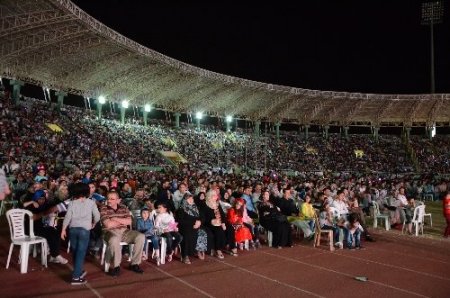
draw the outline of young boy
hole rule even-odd
[[[63,227],[61,233],[61,237],[64,241],[67,235],[66,229],[69,227],[69,238],[73,257],[74,269],[71,284],[74,285],[81,285],[86,283],[84,277],[86,273],[83,269],[84,260],[89,242],[90,235],[90,231],[100,219],[100,214],[94,201],[89,199],[89,185],[82,183],[76,183],[70,187],[69,191],[73,199],[69,204],[63,223]]]

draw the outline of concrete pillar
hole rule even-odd
[[[307,140],[309,137],[309,127],[311,126],[307,125],[304,125],[305,133],[305,139]]]
[[[180,128],[180,119],[181,113],[177,112],[174,113],[175,119],[175,126],[176,128]]]
[[[326,125],[322,128],[324,128],[324,138],[327,139],[328,139],[329,130],[329,126],[327,125]]]
[[[349,137],[348,135],[349,127],[347,126],[345,126],[343,127],[344,131],[344,135],[345,139],[347,139],[348,141]]]
[[[144,126],[147,126],[148,124],[148,120],[147,122],[148,118],[148,114],[149,112],[144,110],[143,113]]]
[[[226,132],[230,132],[231,130],[231,123],[227,121],[226,122]]]
[[[124,125],[125,123],[125,112],[126,110],[124,106],[123,108],[122,104],[120,108],[121,124]]]
[[[373,127],[373,134],[374,138],[378,143],[379,137],[379,127]]]
[[[58,91],[54,94],[57,96],[57,107],[58,111],[62,111],[61,110],[63,106],[64,97],[67,96],[67,93],[63,91]]]
[[[13,88],[12,97],[14,104],[18,104],[18,103],[20,96],[20,91],[22,86],[24,86],[24,82],[17,80],[10,80],[10,84]]]
[[[256,138],[259,138],[260,134],[260,127],[261,121],[257,120],[254,124],[255,124],[254,129],[254,134]]]
[[[410,138],[411,127],[405,127],[406,137],[406,138],[409,142]]]
[[[430,140],[432,139],[432,135],[433,127],[428,127],[426,128],[427,136],[429,139]]]
[[[281,124],[280,122],[276,122],[275,125],[276,133],[276,137],[278,141],[280,137],[280,128]]]

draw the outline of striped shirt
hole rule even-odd
[[[118,205],[117,209],[115,210],[111,207],[107,205],[102,206],[100,211],[101,221],[104,226],[105,221],[115,218],[129,218],[131,217],[130,212],[126,206],[122,204]],[[127,229],[127,225],[125,225],[109,229],[112,230],[120,229],[123,230]],[[105,228],[104,228],[105,230],[109,230]]]

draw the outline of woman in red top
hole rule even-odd
[[[450,193],[448,192],[447,192],[444,197],[443,202],[443,214],[446,220],[447,224],[447,226],[444,233],[444,237],[446,237],[446,238],[450,236]]]
[[[242,250],[244,241],[252,241],[252,235],[249,229],[243,224],[244,210],[244,200],[241,198],[236,199],[233,207],[228,210],[227,218],[229,223],[232,225],[235,231],[235,240],[239,245]]]

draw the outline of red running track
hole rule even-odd
[[[192,265],[182,264],[177,258],[171,263],[158,267],[148,262],[143,263],[144,274],[139,275],[126,269],[127,261],[123,260],[121,277],[113,278],[103,273],[97,260],[87,257],[86,265],[88,284],[84,286],[71,286],[68,282],[71,272],[70,262],[66,265],[50,264],[47,269],[41,267],[39,261],[30,257],[28,274],[20,274],[17,262],[18,248],[16,246],[9,270],[5,269],[6,260],[9,246],[9,237],[6,224],[0,231],[0,278],[2,282],[0,297],[146,297],[154,295],[158,297],[252,297],[261,296],[284,297],[450,297],[450,241],[446,240],[402,235],[395,231],[386,232],[379,230],[373,233],[377,241],[373,243],[363,243],[365,249],[357,251],[342,250],[328,251],[325,246],[313,248],[312,243],[307,241],[297,242],[294,248],[275,249],[264,247],[255,251],[241,252],[238,258],[226,255],[224,260],[209,257],[204,261],[193,259]],[[369,281],[363,282],[354,279],[355,276],[367,276]]]

